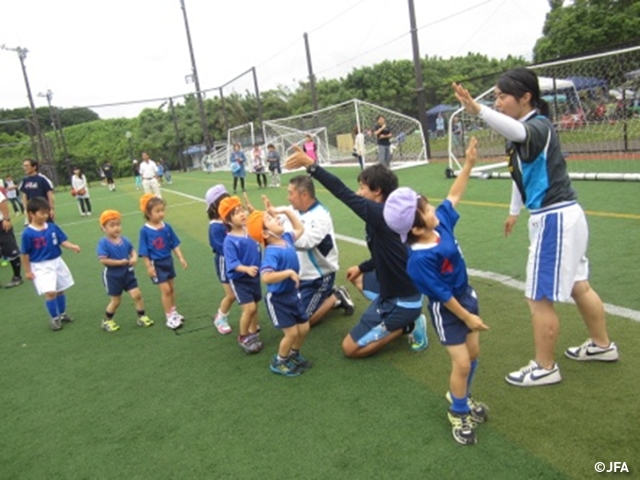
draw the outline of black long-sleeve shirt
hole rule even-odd
[[[407,247],[402,243],[399,236],[389,228],[384,220],[383,213],[384,204],[361,197],[348,188],[341,180],[318,165],[310,175],[319,182],[347,206],[357,215],[365,221],[366,227],[366,240],[380,286],[380,294],[383,298],[390,299],[400,297],[411,297],[419,294],[406,272],[408,253]],[[370,265],[368,261],[361,266]]]

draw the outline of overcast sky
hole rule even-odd
[[[0,9],[0,45],[28,48],[26,66],[36,106],[46,106],[46,99],[36,95],[49,89],[53,91],[53,104],[61,107],[86,106],[171,96],[193,91],[195,85],[184,82],[191,66],[180,0],[115,0],[107,1],[65,0],[4,0]],[[408,0],[324,0],[320,2],[300,0],[185,0],[192,40],[202,89],[219,87],[255,65],[261,91],[281,85],[292,88],[307,77],[303,32],[308,33],[314,71],[319,79],[343,77],[354,68],[378,63],[386,59],[412,59]],[[531,59],[533,46],[539,37],[549,8],[547,0],[415,0],[421,54],[446,58],[476,52],[500,59],[510,54]],[[28,106],[25,84],[16,52],[0,50],[0,109]],[[95,108],[100,117],[135,116],[142,108],[158,106],[159,102],[125,107]],[[246,75],[224,88],[224,92],[253,90],[252,76]]]

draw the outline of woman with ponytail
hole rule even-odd
[[[509,384],[526,387],[553,384],[561,381],[560,370],[553,357],[559,333],[559,321],[553,302],[574,300],[589,332],[590,338],[580,346],[567,348],[565,355],[573,360],[614,362],[618,359],[618,347],[608,338],[603,303],[588,281],[588,261],[586,257],[588,230],[585,214],[578,203],[568,175],[558,136],[548,117],[548,105],[542,100],[537,75],[527,68],[516,68],[505,73],[499,78],[495,88],[495,110],[477,103],[465,88],[458,84],[453,84],[454,93],[467,112],[478,116],[508,141],[506,147],[513,184],[509,215],[504,225],[506,237],[511,233],[516,223],[522,206],[530,210],[529,233],[530,242],[525,293],[531,314],[534,335],[535,357],[528,365],[507,375],[505,379]]]

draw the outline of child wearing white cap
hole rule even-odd
[[[437,209],[423,196],[406,187],[399,188],[390,194],[385,204],[383,214],[389,228],[399,234],[402,240],[411,247],[406,271],[420,292],[429,297],[429,311],[440,341],[447,349],[452,361],[449,389],[446,396],[451,404],[448,414],[454,440],[465,445],[476,444],[475,425],[487,419],[488,406],[474,400],[470,395],[470,388],[477,365],[479,352],[479,331],[489,328],[478,315],[478,305],[476,293],[469,285],[465,261],[453,231],[460,216],[454,208],[461,199],[477,155],[477,139],[471,138],[466,155],[466,161],[463,169],[451,187],[446,199]]]
[[[230,309],[236,298],[229,284],[229,280],[226,271],[226,264],[223,249],[224,240],[227,234],[227,229],[224,223],[220,218],[218,212],[218,205],[222,199],[230,197],[227,191],[223,184],[218,184],[208,189],[205,196],[207,207],[206,211],[209,219],[209,242],[214,254],[214,262],[217,276],[223,288],[225,295],[221,301],[217,312],[213,319],[214,325],[220,334],[227,335],[233,331],[228,322],[228,314]]]

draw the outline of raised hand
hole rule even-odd
[[[468,90],[458,83],[453,83],[452,86],[455,95],[462,105],[467,112],[476,115],[480,112],[480,105],[475,101],[471,95]]]

